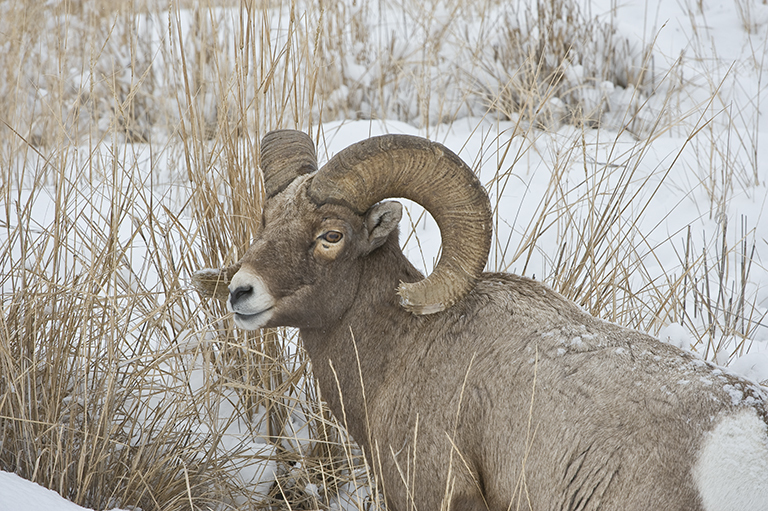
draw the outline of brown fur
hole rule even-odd
[[[552,290],[535,281],[509,274],[484,273],[470,294],[446,312],[425,316],[410,315],[399,304],[396,292],[399,282],[413,282],[423,278],[400,251],[396,227],[379,240],[372,232],[380,224],[369,220],[379,205],[361,217],[343,206],[315,206],[306,196],[307,178],[298,178],[287,190],[266,203],[264,230],[241,262],[243,267],[262,277],[277,303],[267,326],[298,326],[325,399],[338,419],[345,417],[351,434],[363,447],[370,465],[378,471],[390,511],[411,510],[411,499],[419,510],[435,510],[448,503],[453,510],[509,509],[552,510],[698,510],[703,508],[689,473],[705,432],[713,428],[717,414],[747,405],[733,402],[722,386],[732,384],[754,399],[747,401],[764,416],[766,406],[761,390],[650,336],[593,318]],[[344,244],[329,257],[317,257],[318,234],[329,227],[344,233]]]

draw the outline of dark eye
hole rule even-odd
[[[338,243],[343,237],[343,233],[336,231],[329,231],[320,236],[321,238],[330,243]]]

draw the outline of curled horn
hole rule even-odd
[[[378,202],[387,198],[404,197],[419,203],[434,217],[441,231],[442,243],[442,254],[433,272],[423,281],[412,283],[401,283],[398,289],[401,305],[407,310],[418,315],[432,314],[449,308],[471,291],[484,267],[490,250],[492,235],[491,207],[487,194],[473,172],[458,156],[442,145],[419,137],[403,135],[386,135],[362,141],[347,148],[336,155],[314,177],[309,189],[309,196],[316,204],[333,203],[343,205],[361,214]]]
[[[260,165],[264,175],[264,185],[267,198],[274,196],[283,190],[297,177],[301,175],[316,172],[317,166],[315,148],[311,138],[304,132],[293,130],[275,130],[267,133],[263,138],[261,144]]]

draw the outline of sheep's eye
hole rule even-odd
[[[328,231],[321,236],[321,238],[330,243],[338,243],[343,237],[343,233],[336,231]]]

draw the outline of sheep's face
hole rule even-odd
[[[296,178],[288,188],[266,202],[264,210],[263,227],[255,240],[240,262],[241,266],[229,284],[228,309],[234,313],[236,325],[246,329],[257,329],[262,327],[289,326],[303,328],[322,328],[326,323],[338,320],[352,303],[360,278],[362,267],[360,260],[382,245],[396,228],[401,215],[401,205],[396,202],[385,202],[374,205],[362,216],[345,207],[329,204],[318,206],[309,199],[306,192],[311,176]]]

